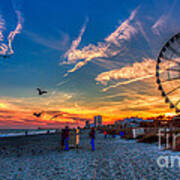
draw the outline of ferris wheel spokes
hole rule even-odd
[[[175,54],[179,56],[180,56],[180,52],[179,52],[172,47],[168,47],[169,51],[170,50]]]
[[[166,80],[160,81],[163,83],[170,81],[179,80],[180,79],[180,75],[179,77],[170,78]]]
[[[179,100],[180,92],[180,84],[179,86],[180,80],[180,32],[169,39],[162,48],[157,59],[156,70],[156,81],[158,85],[158,88],[161,92],[161,96],[165,98],[165,103],[169,103],[170,108],[174,108],[178,114],[179,112],[180,114],[180,98]]]
[[[179,89],[180,89],[180,86],[178,86],[178,87],[172,90],[165,94],[168,95],[169,95]]]

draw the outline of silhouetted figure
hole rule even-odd
[[[28,131],[26,129],[25,134],[26,137],[28,135]]]
[[[47,94],[47,91],[44,91],[39,88],[37,88],[38,94],[40,95]]]
[[[107,130],[105,130],[104,133],[104,137],[106,140],[107,136]]]
[[[38,113],[34,112],[33,115],[39,118],[42,114],[43,112]]]
[[[112,131],[112,137],[115,138],[116,138],[116,130],[114,128]]]
[[[95,129],[96,128],[92,127],[89,135],[91,139],[91,143],[92,151],[95,151]]]
[[[76,130],[76,148],[78,151],[79,145],[79,137],[80,129],[79,126]]]
[[[61,149],[64,150],[64,146],[65,138],[65,129],[62,129],[61,132]]]
[[[120,137],[123,137],[124,136],[124,132],[122,130],[120,133]]]
[[[68,151],[69,149],[69,130],[68,126],[66,126],[65,131],[65,138],[64,142],[65,146],[65,150]]]

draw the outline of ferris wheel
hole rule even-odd
[[[169,103],[170,108],[175,109],[176,113],[180,113],[180,32],[169,39],[166,43],[162,48],[157,59],[156,70],[156,76],[158,87],[158,88],[161,92],[161,94],[164,98],[165,99],[165,103]]]

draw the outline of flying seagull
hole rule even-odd
[[[5,59],[9,57],[10,56],[4,55],[3,58]]]
[[[37,88],[38,94],[41,95],[48,93],[46,92],[48,91],[44,91],[39,88]]]
[[[43,112],[38,113],[34,112],[33,115],[39,118],[42,114]]]
[[[52,120],[56,118],[61,115],[63,114],[56,114],[58,115],[54,115],[51,119]]]
[[[1,57],[5,59],[10,58],[10,55],[6,55],[8,54],[4,55],[0,55]]]

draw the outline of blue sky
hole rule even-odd
[[[58,96],[54,98],[54,94],[59,93],[63,96],[70,95],[72,97],[64,101],[63,108],[74,107],[86,107],[88,112],[97,113],[93,108],[101,108],[105,111],[112,108],[112,113],[116,114],[121,114],[121,109],[127,100],[135,102],[142,99],[141,94],[144,98],[144,104],[147,97],[156,99],[157,103],[152,105],[160,111],[164,112],[167,108],[160,96],[153,78],[138,80],[132,83],[128,81],[136,79],[141,72],[147,70],[141,69],[133,69],[131,68],[137,65],[146,67],[146,60],[150,64],[155,63],[158,53],[165,42],[173,35],[179,32],[180,24],[178,21],[180,9],[180,2],[176,0],[145,0],[147,1],[137,0],[126,1],[120,0],[115,1],[99,0],[65,1],[54,0],[50,1],[44,0],[33,0],[29,1],[21,0],[4,0],[0,5],[0,30],[3,34],[4,39],[0,42],[1,48],[3,42],[9,49],[5,52],[10,54],[10,49],[8,46],[8,37],[11,32],[17,30],[12,41],[12,46],[13,52],[7,59],[0,58],[0,80],[1,86],[0,97],[11,104],[19,106],[14,101],[19,98],[24,100],[20,106],[26,106],[28,100],[25,98],[32,98],[36,97],[35,87],[40,87],[49,91],[49,95],[44,98],[49,98],[53,97],[55,101]],[[122,68],[125,75],[129,72],[129,67],[135,75],[131,76],[111,75],[116,71],[121,74]],[[131,109],[130,114],[137,108],[142,109],[137,102],[137,107],[124,107]],[[126,85],[118,85],[118,83],[126,81]],[[149,106],[143,112],[149,112]],[[75,111],[81,114],[78,108]],[[40,106],[36,101],[38,110]],[[53,103],[48,105],[53,108]],[[61,103],[59,107],[61,110]]]

